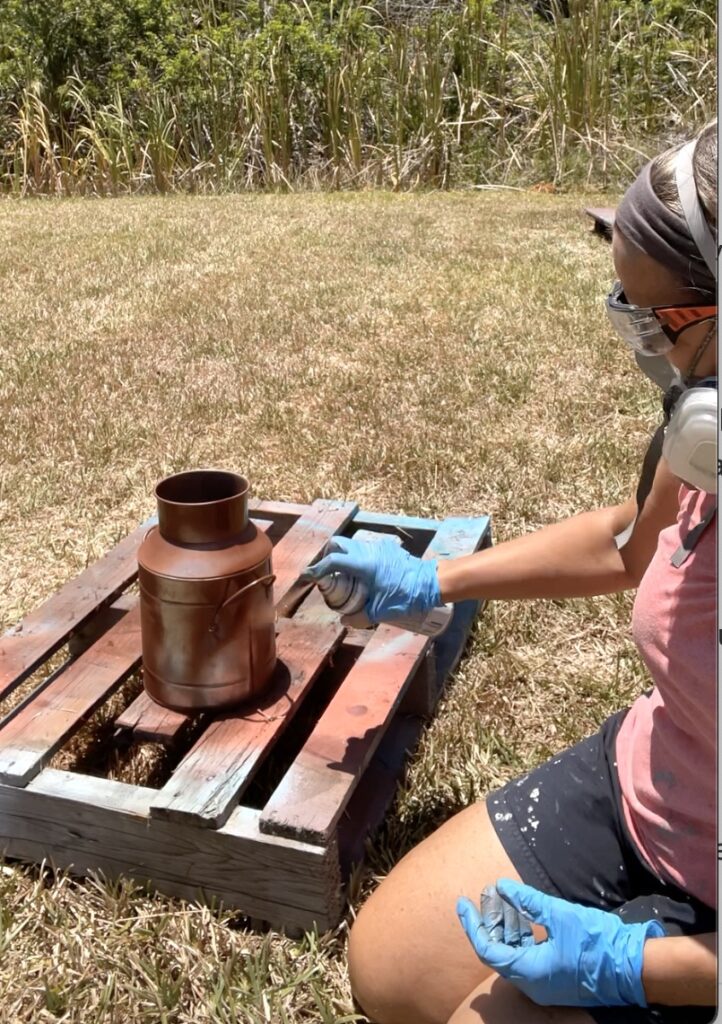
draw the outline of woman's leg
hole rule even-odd
[[[501,844],[483,803],[476,803],[453,817],[400,861],[363,906],[350,934],[349,965],[353,993],[367,1015],[377,1024],[444,1024],[469,993],[493,973],[479,961],[464,933],[454,910],[459,895],[478,901],[482,888],[502,877],[520,879],[517,872]]]
[[[497,977],[491,976],[467,996],[448,1020],[448,1024],[592,1024],[592,1018],[584,1010],[572,1008],[541,1007],[531,1002],[512,985]]]

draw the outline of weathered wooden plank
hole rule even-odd
[[[324,623],[334,623],[339,621],[338,614],[329,609],[321,596],[314,590],[302,605],[303,613],[300,617],[297,611],[292,618],[281,618],[276,621],[277,635],[302,622],[318,625]],[[343,647],[351,647],[361,649],[365,647],[373,634],[372,630],[366,629],[346,628],[342,643]],[[306,610],[306,602],[310,600],[314,599],[313,605],[309,606],[311,610]],[[323,608],[314,600],[317,595]]]
[[[341,640],[343,629],[337,625],[328,624],[320,626],[299,625],[286,628],[277,640],[278,663],[274,683],[260,706],[242,713],[226,714],[213,720],[158,794],[151,806],[152,817],[190,821],[202,826],[217,827],[225,822],[266,755],[284,732],[311,686]]]
[[[400,531],[403,536],[403,531],[427,533],[430,539],[439,528],[442,521],[428,518],[409,516],[402,514],[375,512],[360,510],[354,517],[354,525],[364,529],[381,529],[384,533],[387,529]]]
[[[254,498],[249,500],[248,506],[250,511],[260,516],[265,514],[271,518],[280,517],[290,517],[297,518],[308,513],[310,505],[300,503],[284,502]]]
[[[147,531],[155,520],[149,519],[97,562],[66,584],[56,593],[22,620],[19,624],[0,636],[0,699],[25,680],[35,669],[64,643],[72,632],[80,628],[102,604],[110,601],[134,580],[137,574],[137,551]]]
[[[191,717],[164,707],[156,702],[143,690],[135,699],[116,719],[114,724],[119,734],[132,733],[134,739],[150,741],[169,744],[175,742],[192,721]]]
[[[298,577],[307,565],[317,559],[330,538],[341,531],[352,519],[358,508],[355,503],[318,500],[312,503],[274,547],[272,559],[273,571],[276,577],[274,585],[274,598],[278,615],[286,615],[309,589],[309,584],[298,584]]]
[[[88,620],[82,627],[71,634],[68,643],[68,650],[71,658],[76,658],[89,648],[98,638],[123,618],[126,613],[139,601],[139,594],[132,592],[122,594],[110,604],[105,605]]]
[[[260,823],[262,832],[321,842],[329,840],[366,766],[375,751],[389,721],[396,711],[413,674],[430,645],[431,640],[390,626],[380,625],[322,715],[303,748],[264,808]],[[427,556],[448,557],[473,552],[480,543],[488,524],[487,516],[480,519],[448,519],[442,523],[427,552]]]
[[[358,780],[381,737],[387,722],[396,710],[406,684],[423,656],[429,640],[389,626],[380,625],[314,728],[310,737],[266,805],[261,818],[261,830],[265,833],[288,836],[314,842],[325,842],[330,836]]]
[[[128,876],[168,894],[191,900],[217,901],[280,926],[332,928],[338,921],[342,906],[336,848],[327,849],[261,835],[257,826],[258,811],[238,807],[225,826],[217,831],[150,819],[147,812],[156,791],[147,788],[46,769],[24,789],[0,785],[0,849],[6,856],[39,862],[47,858],[57,866],[71,869],[76,875],[99,870],[109,878]]]
[[[463,653],[469,633],[474,621],[481,613],[487,602],[483,601],[467,600],[456,604],[452,620],[448,628],[435,642],[434,652],[436,667],[436,679],[437,699],[443,689],[445,681],[455,669]],[[474,550],[482,550],[492,544],[490,517],[480,517],[475,521],[479,523],[480,535]]]
[[[49,684],[5,720],[0,727],[0,781],[10,785],[23,786],[42,768],[63,743],[82,723],[137,667],[141,658],[140,618],[137,604],[114,626]]]
[[[398,713],[392,720],[338,824],[339,859],[343,876],[347,876],[353,865],[363,861],[365,841],[381,824],[392,801],[403,775],[404,764],[408,753],[414,749],[425,724],[420,717]]]

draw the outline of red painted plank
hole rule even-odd
[[[317,842],[328,840],[356,784],[382,737],[386,725],[398,706],[408,682],[431,641],[391,626],[380,625],[316,725],[304,747],[264,808],[260,825],[262,831]]]
[[[353,503],[332,501],[320,499],[313,502],[274,547],[272,559],[273,571],[276,577],[274,585],[274,597],[278,614],[283,616],[309,588],[305,585],[297,585],[298,577],[307,565],[317,559],[330,538],[341,531],[350,522],[359,507]]]
[[[261,831],[320,843],[329,841],[347,804],[397,709],[412,676],[431,643],[430,639],[389,626],[378,627],[359,658],[342,683],[295,760],[264,809],[260,821]],[[488,520],[484,517],[479,519],[449,519],[442,523],[426,554],[444,557],[469,553],[478,548],[488,527]]]
[[[343,634],[342,627],[331,625],[320,626],[294,625],[291,621],[278,637],[278,663],[274,682],[261,707],[248,710],[245,714],[227,714],[214,720],[178,766],[151,806],[151,816],[194,822],[199,825],[218,827],[225,823],[264,757],[283,733],[320,672],[339,643]]]
[[[249,511],[264,514],[274,517],[278,516],[283,517],[291,516],[298,517],[307,513],[309,509],[309,505],[258,499],[249,499]]]
[[[71,658],[76,658],[87,650],[102,635],[123,618],[125,614],[137,603],[139,598],[137,592],[128,591],[122,594],[111,603],[103,605],[80,629],[74,631],[68,642],[68,652]]]
[[[9,693],[60,647],[72,632],[80,627],[102,604],[107,602],[134,580],[137,574],[137,551],[150,525],[149,520],[128,536],[106,555],[75,578],[67,582],[60,590],[27,616],[16,626],[0,636],[0,699]]]
[[[366,839],[382,822],[395,795],[407,756],[415,747],[424,726],[423,719],[412,714],[396,714],[390,724],[338,824],[338,846],[342,872],[347,875],[354,864],[360,864],[363,860]]]
[[[115,726],[120,732],[132,733],[135,739],[153,741],[163,743],[172,743],[192,720],[189,716],[161,706],[143,690],[138,696],[115,720]]]
[[[21,787],[34,776],[78,727],[139,664],[141,656],[140,617],[137,605],[91,647],[30,701],[22,705],[16,714],[11,714],[0,728],[0,782]]]

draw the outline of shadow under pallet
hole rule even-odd
[[[362,858],[365,838],[380,823],[392,799],[407,755],[439,699],[445,679],[458,663],[480,604],[473,601],[459,603],[449,629],[435,641],[384,624],[370,630],[345,629],[317,592],[298,582],[303,568],[318,557],[330,536],[368,530],[395,535],[416,555],[449,557],[470,553],[491,544],[489,517],[431,520],[364,512],[352,503],[318,500],[309,505],[253,501],[250,515],[273,541],[278,662],[272,684],[259,707],[242,706],[223,714],[189,717],[160,707],[147,697],[140,685],[141,644],[136,581],[138,548],[149,524],[144,524],[0,638],[0,845],[5,856],[35,862],[47,861],[80,874],[94,869],[109,877],[129,876],[160,891],[194,900],[215,900],[279,928],[333,927],[343,914],[345,878]],[[111,777],[110,763],[149,746],[165,751],[164,766],[142,785]],[[83,731],[92,730],[103,715],[105,731],[96,762],[71,761],[71,769],[52,767]]]

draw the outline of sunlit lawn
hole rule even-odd
[[[303,502],[319,496],[356,499],[364,508],[433,516],[491,514],[496,541],[633,493],[645,440],[656,418],[654,394],[610,332],[600,303],[612,275],[609,247],[589,232],[584,197],[486,192],[431,195],[269,196],[0,204],[0,627],[8,627],[153,511],[153,484],[167,472],[204,465],[223,466],[249,475],[256,496]],[[242,921],[133,889],[42,877],[33,869],[9,866],[0,873],[0,1019],[7,1021],[140,1022],[335,1021],[352,1012],[343,958],[346,930],[296,941],[246,930]],[[366,873],[354,884],[353,905],[404,852],[454,811],[506,778],[590,731],[606,714],[628,701],[646,683],[629,633],[630,596],[589,600],[518,603],[487,608],[435,720],[425,733],[386,825],[373,844]]]

